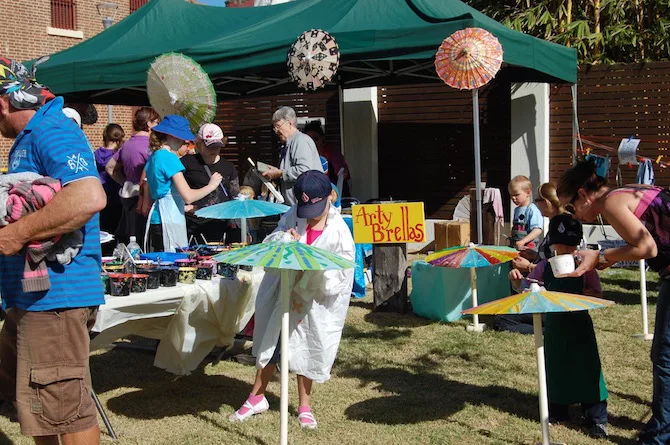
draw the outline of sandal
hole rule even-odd
[[[299,424],[301,428],[309,429],[312,430],[317,428],[317,422],[314,416],[311,411],[307,411],[298,415]]]
[[[247,400],[240,409],[231,414],[228,418],[230,422],[242,422],[254,415],[262,413],[269,409],[269,403],[264,396],[261,401],[255,405],[253,405]],[[243,414],[239,412],[246,408]]]

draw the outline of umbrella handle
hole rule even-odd
[[[549,432],[549,424],[548,401],[546,377],[544,347],[542,328],[542,314],[536,312],[533,316],[534,335],[536,350],[536,355],[538,372],[539,394],[540,419],[542,431],[542,445],[550,445]]]
[[[291,275],[290,270],[281,270],[281,276],[280,280],[281,291],[280,295],[281,301],[281,311],[282,315],[281,322],[280,345],[281,345],[280,362],[281,383],[280,402],[280,445],[288,445],[288,403],[289,367],[288,363],[289,323],[289,303],[290,295]]]

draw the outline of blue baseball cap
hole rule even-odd
[[[159,124],[152,128],[153,131],[170,135],[176,138],[186,141],[191,141],[196,139],[190,129],[190,122],[185,118],[178,115],[166,115]]]
[[[317,217],[323,213],[329,201],[329,197],[332,189],[330,180],[325,173],[315,170],[309,170],[301,174],[298,178],[293,188],[293,191],[297,201],[297,217],[309,219]]]

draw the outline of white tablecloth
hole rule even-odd
[[[91,342],[91,350],[99,349],[122,337],[130,335],[137,335],[160,340],[154,365],[178,375],[188,374],[195,369],[215,346],[232,345],[235,335],[245,327],[253,315],[256,295],[264,274],[263,268],[256,268],[251,272],[240,270],[235,280],[215,278],[210,281],[197,280],[195,285],[179,284],[175,287],[158,289],[123,297],[106,297],[106,303],[100,307],[93,331],[99,333]]]

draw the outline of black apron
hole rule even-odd
[[[556,313],[547,313],[544,334],[546,373],[547,371],[548,400],[552,403],[565,405],[581,403],[595,403],[608,399],[608,394],[601,366],[593,323],[587,310],[574,312]],[[584,277],[555,279],[550,265],[546,264],[543,276],[544,285],[547,290],[577,294],[582,294],[584,287]]]

